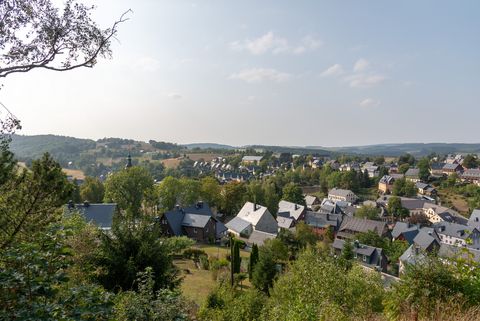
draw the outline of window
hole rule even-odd
[[[194,235],[195,234],[197,234],[197,229],[195,227],[193,230]]]
[[[357,252],[354,253],[354,258],[357,259],[358,255],[357,256]]]
[[[363,261],[366,262],[367,262],[367,257],[365,254],[363,257]]]

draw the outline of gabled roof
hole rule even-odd
[[[427,250],[432,244],[436,244],[438,246],[441,244],[440,240],[437,234],[434,229],[430,228],[422,228],[414,239],[414,243],[419,246],[422,250]]]
[[[278,212],[289,213],[289,217],[293,217],[297,221],[301,215],[305,210],[305,206],[297,204],[283,200],[281,200],[278,205]]]
[[[227,223],[225,225],[227,228],[238,233],[240,233],[246,229],[247,227],[251,225],[251,223],[237,216],[238,217],[235,217]]]
[[[443,169],[444,165],[446,164],[444,163],[431,163],[430,166],[431,170],[439,170]]]
[[[246,202],[240,211],[236,216],[246,221],[251,223],[252,225],[256,225],[265,213],[267,213],[271,215],[266,207],[256,204],[250,202]]]
[[[254,230],[249,237],[247,243],[252,245],[255,244],[259,246],[260,246],[264,245],[265,241],[269,240],[270,239],[275,239],[277,235],[275,234]]]
[[[66,205],[65,211],[72,212],[77,211],[84,216],[86,221],[92,222],[98,226],[103,229],[111,229],[113,217],[117,206],[115,203],[84,203],[82,204],[72,204]]]
[[[403,222],[396,222],[396,223],[392,231],[392,237],[396,239],[401,235],[404,235],[405,238],[408,238],[405,236],[411,236],[412,233],[406,233],[409,232],[416,232],[411,241],[413,241],[413,239],[418,233],[419,229],[420,229],[418,225],[413,225],[409,223]],[[411,243],[408,239],[409,243]]]
[[[184,217],[182,222],[182,226],[193,227],[204,228],[210,220],[211,216],[196,214],[186,213]]]
[[[356,195],[350,190],[343,189],[333,188],[329,191],[328,195],[332,195],[340,197],[346,197],[350,194]]]
[[[480,169],[478,168],[473,168],[471,169],[467,169],[463,172],[462,177],[465,178],[476,179],[480,179]]]
[[[465,240],[469,238],[471,234],[475,229],[475,228],[469,226],[448,222],[444,221],[446,222],[440,222],[433,224],[433,227],[437,233]]]
[[[340,226],[342,219],[342,215],[340,214],[335,214],[316,212],[307,211],[305,217],[305,223],[313,227],[322,228],[328,227],[331,226],[335,228],[336,229]]]
[[[448,163],[444,165],[442,169],[445,170],[457,170],[458,167],[461,167],[461,165],[456,163],[450,164]]]
[[[354,217],[350,217],[346,216],[343,220],[339,230],[340,232],[348,230],[356,232],[365,232],[372,231],[376,232],[379,236],[383,236],[387,230],[387,226],[384,222],[358,218]]]
[[[453,258],[451,259],[457,258],[461,258],[469,260],[471,259],[473,261],[477,263],[480,263],[480,251],[474,249],[456,246],[442,243],[439,249],[438,254],[440,257]]]
[[[178,236],[183,235],[182,226],[204,228],[212,216],[212,212],[208,204],[203,202],[197,202],[196,204],[185,208],[177,207],[172,210],[165,213],[163,217],[166,219],[174,235]]]
[[[318,197],[310,195],[305,195],[305,201],[307,206],[310,207],[313,205],[315,204],[313,203],[318,203],[319,201]]]
[[[388,175],[384,175],[379,181],[379,183],[391,185],[392,183],[393,185],[394,179],[392,176]]]
[[[294,218],[277,215],[277,217],[276,219],[278,223],[278,227],[281,228],[289,229],[289,228],[293,227],[295,220],[293,219]]]
[[[470,226],[475,228],[480,229],[480,209],[474,209],[468,221],[468,226]]]
[[[372,256],[377,250],[379,254],[383,251],[381,248],[377,248],[375,247],[362,244],[358,244],[358,247],[353,241],[353,244],[352,242],[354,254],[355,253],[363,255]],[[336,249],[343,250],[344,244],[345,244],[345,240],[340,239],[336,238],[331,246]]]
[[[417,168],[410,168],[410,170],[409,168],[405,174],[405,177],[418,177],[419,175],[419,169]]]

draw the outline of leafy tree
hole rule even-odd
[[[400,178],[402,179],[398,179],[394,182],[392,191],[393,195],[398,196],[403,196],[410,197],[416,195],[416,188],[414,183],[405,179],[406,178]]]
[[[220,206],[222,201],[221,194],[221,188],[218,182],[215,178],[211,177],[206,177],[201,179],[200,184],[201,182],[200,192],[201,198],[209,204],[210,206],[215,207]]]
[[[357,240],[362,244],[363,244],[384,249],[386,248],[389,240],[380,236],[374,231],[366,231],[368,232],[358,233],[356,236]]]
[[[45,154],[40,160],[33,161],[31,171],[25,169],[18,174],[12,174],[9,179],[0,186],[0,227],[0,249],[4,249],[17,240],[28,238],[52,222],[58,220],[58,209],[65,204],[70,199],[73,189],[73,185],[69,183],[59,164],[52,159],[49,154]]]
[[[258,247],[256,244],[253,244],[250,256],[249,265],[249,279],[252,280],[253,271],[257,262],[259,258]]]
[[[151,268],[147,267],[144,272],[139,272],[136,282],[138,285],[138,291],[128,291],[120,293],[117,297],[114,312],[114,320],[130,320],[148,321],[152,320],[159,321],[181,320],[189,320],[187,312],[187,306],[186,301],[179,292],[166,289],[162,289],[155,292],[154,279],[154,274]]]
[[[387,256],[391,263],[396,263],[398,262],[401,255],[407,250],[410,245],[406,241],[398,240],[393,240],[395,241],[388,242],[385,248],[384,248],[386,256]]]
[[[403,208],[400,197],[395,196],[391,196],[393,197],[390,197],[388,202],[387,209],[390,214],[396,217],[400,217],[402,218],[406,217],[410,214],[409,213],[408,209]]]
[[[312,227],[308,225],[304,222],[298,222],[296,226],[295,227],[295,237],[300,248],[304,248],[308,246],[314,246],[318,240],[318,238],[314,231]]]
[[[101,30],[91,18],[92,7],[73,1],[69,1],[65,3],[63,10],[59,10],[50,0],[35,1],[27,0],[20,0],[16,1],[3,1],[0,5],[0,17],[2,17],[0,27],[0,79],[10,74],[27,72],[34,69],[45,69],[59,71],[71,70],[80,67],[92,67],[96,64],[98,57],[111,57],[110,45],[111,41],[117,34],[119,24],[127,20],[125,14],[109,28]]]
[[[383,165],[385,163],[385,159],[384,156],[378,156],[380,157],[376,157],[374,161],[374,163],[376,163],[378,165]]]
[[[305,200],[303,196],[303,192],[300,186],[297,185],[293,183],[287,183],[289,184],[285,185],[282,191],[282,199],[293,203],[305,205]]]
[[[278,193],[274,182],[265,181],[262,186],[262,187],[264,191],[264,204],[268,209],[272,215],[276,216],[276,215],[278,211],[278,204],[280,200],[280,198],[279,193]]]
[[[361,218],[365,218],[373,220],[377,220],[379,219],[380,209],[371,205],[365,205],[356,210],[355,215],[357,217]]]
[[[474,155],[473,154],[470,154],[466,155],[462,164],[462,166],[469,169],[479,167],[479,162],[478,158]]]
[[[348,270],[352,267],[352,261],[354,257],[354,250],[352,242],[350,239],[347,239],[344,244],[341,254],[340,258],[340,262],[344,265],[345,269]]]
[[[105,183],[105,201],[117,203],[118,207],[124,211],[124,217],[133,220],[137,219],[141,214],[142,206],[148,207],[153,205],[154,201],[154,184],[153,179],[145,168],[135,166],[117,172],[108,177]]]
[[[245,201],[254,202],[252,203],[261,204],[265,204],[265,193],[261,182],[259,181],[252,181],[246,186],[246,190]]]
[[[230,182],[224,185],[222,196],[223,196],[222,206],[222,210],[228,215],[232,215],[237,213],[243,205],[244,201],[245,190],[246,192],[245,185],[242,183],[237,182],[233,181],[235,182]]]
[[[180,191],[180,182],[176,177],[168,176],[156,187],[156,191],[159,198],[160,206],[165,210],[171,210],[177,203],[179,197]]]
[[[379,275],[375,273],[369,273],[359,266],[355,266],[347,272],[339,268],[336,261],[328,254],[319,254],[310,249],[300,255],[299,259],[293,262],[287,272],[279,277],[270,293],[271,296],[263,310],[262,320],[351,320],[353,315],[360,320],[375,319],[375,315],[382,311],[382,302],[384,291]]]
[[[399,173],[404,174],[407,172],[410,167],[410,164],[406,163],[402,163],[404,164],[399,165],[398,170]]]
[[[197,180],[186,178],[184,177],[179,180],[180,186],[180,203],[184,206],[188,206],[195,203],[200,200],[201,196],[201,183]]]
[[[234,239],[232,239],[232,248],[231,261],[232,269],[233,273],[240,273],[241,260],[239,246],[239,242]]]
[[[414,159],[413,155],[406,153],[408,154],[401,155],[399,158],[398,163],[399,165],[406,164],[413,165],[415,162],[415,157]]]
[[[80,194],[82,201],[88,201],[92,203],[99,203],[103,202],[104,197],[105,193],[105,189],[103,183],[98,178],[94,177],[90,177],[86,176],[84,183],[80,186]]]
[[[426,181],[429,179],[430,175],[430,163],[428,158],[422,158],[422,159],[418,161],[417,166],[419,169],[419,177],[422,181]]]

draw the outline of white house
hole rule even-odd
[[[349,190],[334,188],[330,190],[328,195],[328,199],[336,201],[344,201],[350,203],[355,203],[358,198],[353,192]]]
[[[246,202],[242,208],[235,218],[234,218],[225,225],[228,229],[229,232],[235,235],[247,237],[251,235],[253,231],[259,231],[269,233],[276,234],[278,230],[278,224],[276,220],[266,207],[249,202]]]

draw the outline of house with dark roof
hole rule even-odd
[[[388,175],[384,175],[379,181],[378,186],[378,190],[382,193],[389,193],[392,191],[394,182],[395,180],[392,176]]]
[[[406,180],[416,183],[416,182],[420,181],[419,172],[421,171],[417,168],[409,168],[405,174],[405,176],[404,174]]]
[[[350,190],[335,188],[334,188],[329,191],[328,195],[328,199],[335,201],[342,201],[350,203],[354,203],[357,201],[358,197]]]
[[[400,240],[408,242],[409,244],[413,244],[413,241],[415,237],[416,237],[420,230],[420,226],[418,225],[408,223],[404,222],[396,222],[394,227],[391,233],[393,241],[394,240]]]
[[[419,181],[415,183],[416,189],[417,187],[418,194],[434,197],[437,195],[437,190],[432,186],[426,183],[424,183]]]
[[[292,202],[281,200],[278,205],[277,217],[277,221],[279,225],[279,228],[290,228],[294,226],[299,220],[304,220],[306,211],[306,207],[304,205],[296,204]]]
[[[353,247],[354,259],[361,264],[370,268],[378,269],[383,272],[387,272],[387,259],[384,253],[383,249],[375,247],[362,244],[357,241],[353,241]],[[346,241],[338,238],[333,241],[332,247],[335,255],[340,256],[343,250]]]
[[[113,218],[117,209],[117,204],[113,203],[93,203],[85,202],[81,204],[74,204],[73,202],[69,202],[65,207],[65,213],[67,214],[77,212],[84,216],[85,220],[92,223],[96,225],[100,228],[104,230],[111,230]]]
[[[169,236],[180,236],[184,235],[199,242],[211,242],[219,239],[224,236],[227,229],[221,222],[214,218],[211,210],[207,203],[199,202],[192,206],[184,208],[177,206],[172,210],[164,213],[160,220],[164,233]]]
[[[384,222],[366,219],[362,219],[354,217],[345,216],[341,224],[338,232],[336,237],[343,239],[354,239],[356,234],[361,233],[372,231],[376,233],[382,237],[388,237],[390,236],[388,228],[386,223]]]
[[[320,205],[321,203],[319,198],[315,196],[311,195],[305,195],[304,197],[306,205],[308,210],[314,210],[313,206],[314,207],[316,207]]]
[[[442,169],[442,173],[446,175],[451,175],[455,173],[459,175],[463,172],[463,168],[460,164],[456,163],[453,163],[451,164],[448,163],[444,165]]]
[[[314,232],[318,235],[323,235],[329,230],[335,233],[338,231],[340,226],[343,219],[343,214],[336,214],[321,212],[317,212],[307,211],[305,218],[305,223],[313,228]]]
[[[442,177],[443,175],[443,168],[445,165],[445,163],[441,163],[435,162],[430,164],[430,174],[435,177]]]
[[[473,228],[476,228],[480,230],[480,209],[475,209],[470,216],[469,221],[468,219],[467,225]]]
[[[439,236],[442,243],[460,247],[467,247],[475,249],[480,250],[480,232],[477,228],[459,224],[444,221],[433,224],[432,228],[433,227]]]
[[[460,175],[462,182],[467,182],[480,186],[480,168],[473,168],[469,169],[465,169],[465,171]]]

